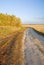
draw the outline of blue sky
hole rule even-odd
[[[27,24],[25,23],[29,24],[32,23],[32,24],[36,23],[37,24],[44,24],[44,0],[0,0],[0,13],[4,13],[16,15],[16,16],[21,18],[23,23]]]

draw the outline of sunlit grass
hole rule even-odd
[[[5,37],[14,32],[21,31],[21,29],[24,30],[20,27],[10,26],[0,26],[0,38]]]
[[[35,29],[40,32],[44,33],[44,24],[26,24],[28,25],[24,24],[23,27],[30,28],[31,27]]]

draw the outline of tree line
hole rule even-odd
[[[13,15],[3,14],[1,12],[0,17],[0,26],[21,26],[22,22],[21,24],[21,19]]]

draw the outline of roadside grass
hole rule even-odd
[[[20,30],[22,28],[18,27],[18,28],[14,26],[15,27],[11,26],[0,26],[0,38],[3,37],[4,37],[12,33]]]
[[[26,28],[21,26],[21,27],[9,26],[0,26],[0,39],[7,37],[9,35],[13,34],[17,32],[23,32]]]

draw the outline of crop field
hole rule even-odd
[[[28,27],[26,28],[31,27],[35,29],[40,32],[44,33],[44,24],[24,24],[23,27]]]

